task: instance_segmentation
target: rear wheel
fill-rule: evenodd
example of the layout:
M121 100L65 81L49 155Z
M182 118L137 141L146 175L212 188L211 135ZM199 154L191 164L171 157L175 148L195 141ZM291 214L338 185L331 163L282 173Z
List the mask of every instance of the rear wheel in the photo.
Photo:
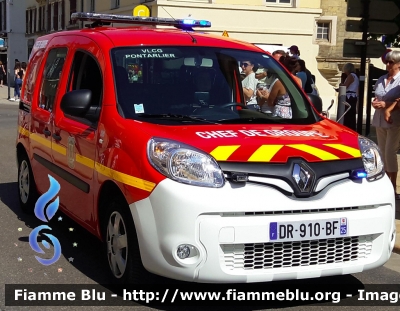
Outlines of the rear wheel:
M33 213L35 205L37 198L37 192L36 185L34 180L31 166L28 158L26 154L20 154L18 158L18 183L19 201L21 209L26 213L31 214Z
M143 282L145 270L141 261L140 253L136 231L132 217L130 213L128 204L122 199L113 198L107 205L105 217L103 223L103 227L104 245L111 276L113 283L122 284L139 284Z

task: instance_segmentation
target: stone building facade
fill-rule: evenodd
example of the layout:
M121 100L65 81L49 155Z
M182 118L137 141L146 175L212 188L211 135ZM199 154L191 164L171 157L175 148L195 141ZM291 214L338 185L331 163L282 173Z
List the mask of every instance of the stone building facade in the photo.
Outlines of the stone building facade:
M349 62L353 63L356 67L360 67L360 58L347 58L343 57L343 45L344 39L361 39L363 33L357 32L346 32L346 20L351 19L346 16L347 6L347 0L321 0L321 6L322 12L321 16L317 18L317 22L322 23L326 22L330 27L330 33L331 37L327 40L322 40L316 42L319 46L319 51L317 57L316 56L318 70L325 79L333 86L337 86L340 80L342 69L344 64Z

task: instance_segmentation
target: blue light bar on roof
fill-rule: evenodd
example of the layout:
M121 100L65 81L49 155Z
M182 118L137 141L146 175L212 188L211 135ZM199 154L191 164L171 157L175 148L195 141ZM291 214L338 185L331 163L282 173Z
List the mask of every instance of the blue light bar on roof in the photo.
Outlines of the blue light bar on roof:
M172 26L185 29L195 27L211 27L211 22L204 20L180 19L153 17L128 16L124 15L104 14L92 13L76 12L71 15L71 19L74 20L89 21L100 24L105 23L114 23L135 24L159 26Z

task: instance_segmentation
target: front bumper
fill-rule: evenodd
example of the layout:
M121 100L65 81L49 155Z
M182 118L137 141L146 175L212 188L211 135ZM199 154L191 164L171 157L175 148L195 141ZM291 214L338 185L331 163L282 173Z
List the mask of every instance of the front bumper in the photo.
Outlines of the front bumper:
M387 176L375 182L343 180L330 185L315 197L304 199L291 199L272 187L248 183L241 185L227 183L223 188L213 189L186 185L167 179L158 184L149 197L130 205L138 236L142 260L146 269L153 273L175 279L198 282L238 283L310 278L355 273L383 265L389 258L394 245L394 222L395 204L392 185ZM276 222L327 220L342 217L348 218L348 237L303 241L297 242L269 242L269 222ZM190 258L178 259L177 248L181 243L193 246Z

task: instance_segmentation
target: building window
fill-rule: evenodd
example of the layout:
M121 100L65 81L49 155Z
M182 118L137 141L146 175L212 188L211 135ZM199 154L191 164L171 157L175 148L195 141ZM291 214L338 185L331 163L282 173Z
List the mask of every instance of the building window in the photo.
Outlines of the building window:
M76 0L70 0L70 15L68 16L71 16L71 14L77 12L77 5ZM72 25L76 24L78 22L75 20L71 20L70 18L69 24Z
M55 24L54 21L54 3L50 4L50 27L51 31L54 31Z
M63 29L62 24L62 17L63 13L62 2L58 2L58 30L62 30Z
M315 19L314 29L313 42L313 43L321 45L336 45L336 33L337 17L335 16L322 16Z
M38 23L37 25L38 19L38 10L36 7L34 10L34 32L35 34L38 30Z
M0 30L5 31L6 31L6 2L4 1L2 2L0 2Z
M317 30L316 39L318 40L322 40L329 41L330 33L330 23L328 22L317 22Z
M29 24L30 26L29 21L29 10L26 10L26 34L29 34Z
M26 10L26 34L31 34L35 32L36 30L35 24L36 20L35 15L35 9L30 9Z
M30 33L34 33L35 32L34 25L35 20L34 17L34 9L31 9L30 12L30 24L31 22L30 29Z
M111 0L111 9L114 9L119 8L120 4L120 1L118 0Z
M190 2L199 2L210 3L214 3L212 2L216 0L166 0L169 1L175 1ZM141 0L141 2L151 2L155 0L153 0Z
M265 0L267 5L271 4L282 5L286 5L293 6L294 0Z
M41 25L41 29L39 30L44 31L46 29L46 25L45 12L46 8L47 7L43 6L41 8L42 15L41 13L41 19L40 21Z
M89 12L95 12L95 0L89 0Z

